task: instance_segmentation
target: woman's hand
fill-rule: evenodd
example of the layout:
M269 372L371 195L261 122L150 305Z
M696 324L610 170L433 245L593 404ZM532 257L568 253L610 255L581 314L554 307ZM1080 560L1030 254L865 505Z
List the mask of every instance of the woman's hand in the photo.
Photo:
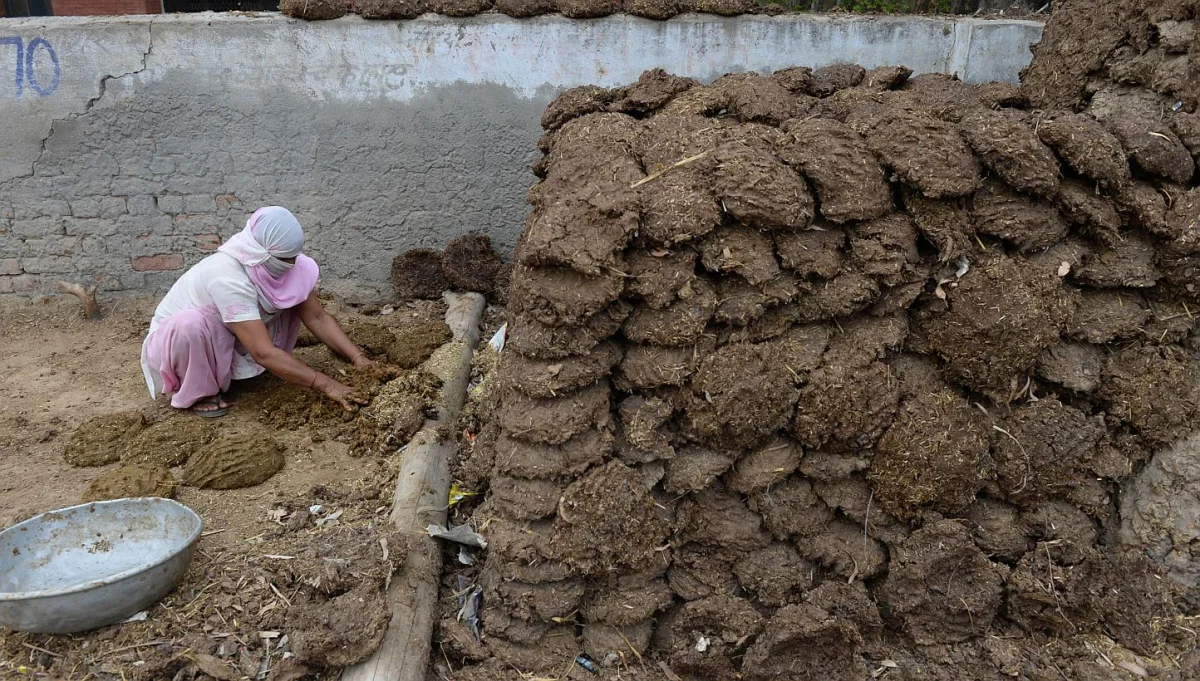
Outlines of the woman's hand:
M358 405L365 405L369 402L351 388L309 367L289 353L275 347L264 323L260 319L251 321L230 323L228 327L250 352L254 360L276 375L293 384L321 392L350 412L355 411ZM358 369L364 366L361 362L365 357L355 356L355 365ZM359 355L363 354L350 343L348 349Z
M349 360L355 369L364 369L374 364L348 337L335 319L324 310L315 292L296 308L302 322L317 338L338 355Z
M333 379L326 377L324 381L318 381L317 388L332 400L340 404L346 411L351 412L356 411L358 406L363 405L367 405L368 401L362 397L353 389Z

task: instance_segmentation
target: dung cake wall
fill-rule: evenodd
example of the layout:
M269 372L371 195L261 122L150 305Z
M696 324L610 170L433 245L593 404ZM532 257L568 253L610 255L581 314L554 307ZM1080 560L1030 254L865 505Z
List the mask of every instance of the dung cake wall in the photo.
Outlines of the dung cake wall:
M1188 484L1178 464L1200 414L1200 358L1195 340L1195 312L1200 309L1200 203L1193 158L1172 128L1187 112L1149 128L1121 109L1102 119L1065 109L1033 109L1024 91L1006 84L967 85L947 76L844 65L725 76L708 85L654 70L624 88L580 87L562 94L545 112L529 218L516 250L509 300L509 335L478 450L491 464L491 491L474 516L491 541L482 577L486 650L498 668L549 671L580 651L613 665L633 655L653 655L687 679L864 678L882 660L956 670L948 678L994 678L999 668L1047 674L1085 648L1078 638L1101 632L1146 658L1183 643L1166 623L1198 604L1185 585L1196 566L1177 552L1164 559L1166 532L1150 509L1130 528L1131 479L1147 490Z

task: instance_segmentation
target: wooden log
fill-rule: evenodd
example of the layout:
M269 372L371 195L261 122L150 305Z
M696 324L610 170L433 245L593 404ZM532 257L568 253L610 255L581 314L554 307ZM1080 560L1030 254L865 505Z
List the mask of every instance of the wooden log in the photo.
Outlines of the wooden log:
M453 426L465 400L474 349L479 340L479 322L485 306L484 298L477 293L457 294L443 294L448 306L446 321L453 333L453 340L438 350L425 365L443 379L443 398L437 419L428 420L401 455L403 462L398 476L391 518L398 528L412 535L413 540L402 571L393 578L387 596L393 616L382 644L368 660L343 670L342 681L425 681L430 658L442 564L440 542L427 535L424 528L430 524L446 525L450 478L448 459L456 447L452 439L443 440L438 434L443 424ZM453 434L454 427L443 430Z
M101 310L97 300L97 287L93 285L85 288L83 285L62 281L56 281L56 288L61 292L76 296L81 302L83 306L83 315L85 319L91 320L98 319L101 315Z

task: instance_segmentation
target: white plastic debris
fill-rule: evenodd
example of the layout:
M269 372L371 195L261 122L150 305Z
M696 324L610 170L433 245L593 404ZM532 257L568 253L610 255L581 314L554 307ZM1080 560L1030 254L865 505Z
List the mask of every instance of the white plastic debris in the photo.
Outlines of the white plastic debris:
M1116 667L1120 668L1133 674L1140 677L1148 677L1150 674L1144 667L1134 662L1124 660L1126 661L1119 661L1115 663Z
M466 546L460 546L458 557L458 561L462 564L468 566L475 565L476 560Z
M323 512L324 508L322 504L316 504L309 507L309 512L314 515L317 515Z
M121 622L123 623L131 623L145 621L148 619L148 611L144 610L137 613L126 619Z
M708 649L711 643L710 639L704 636L700 636L695 647L696 651L703 653Z
M492 348L498 353L502 352L506 341L507 331L507 323L504 323L489 342Z
M431 524L427 526L426 531L430 536L443 539L457 543L482 549L487 547L486 539L481 535L473 530L467 525L462 525L449 529L436 524Z
M344 511L342 509L316 520L315 523L318 527L333 526L339 524L338 519L343 515Z

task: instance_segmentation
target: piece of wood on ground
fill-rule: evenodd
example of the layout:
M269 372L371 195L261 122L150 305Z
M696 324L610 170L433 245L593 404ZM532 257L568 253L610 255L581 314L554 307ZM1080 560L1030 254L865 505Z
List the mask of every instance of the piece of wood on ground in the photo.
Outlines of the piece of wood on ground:
M368 660L344 670L341 681L425 681L429 663L442 565L440 543L426 534L424 528L430 524L445 525L450 482L449 459L455 448L453 441L440 438L437 432L442 424L454 424L465 400L474 348L480 338L479 324L485 305L484 297L474 293L463 294L445 293L448 308L446 319L454 338L450 345L458 350L457 361L443 376L443 405L438 419L427 421L403 453L403 461L398 476L391 518L398 528L410 534L413 540L401 574L392 580L387 595L393 615L384 641Z
M85 319L93 320L98 319L101 315L101 310L97 300L97 286L93 286L85 287L79 284L62 281L56 281L56 288L61 292L76 296L81 302L83 306L83 315Z

